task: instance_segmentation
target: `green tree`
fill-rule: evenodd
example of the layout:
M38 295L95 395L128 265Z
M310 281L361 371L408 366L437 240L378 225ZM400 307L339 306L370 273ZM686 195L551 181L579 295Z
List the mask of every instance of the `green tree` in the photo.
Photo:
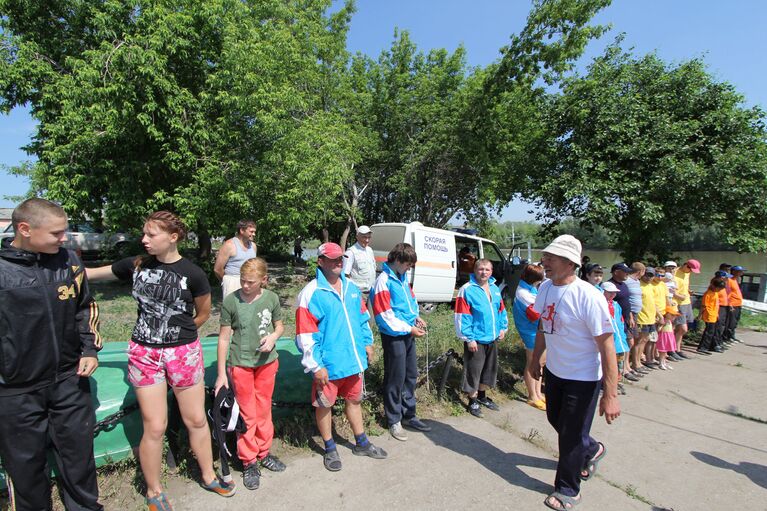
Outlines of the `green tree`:
M763 251L767 246L767 154L764 114L758 107L746 108L742 98L729 83L716 81L698 59L671 66L652 54L639 58L621 50L617 42L591 64L586 75L565 80L562 94L555 98L549 111L553 138L556 142L556 157L545 173L534 175L524 196L545 210L543 215L556 219L575 217L583 226L605 227L617 242L627 260L640 260L648 251L660 259L668 257L675 231L703 225L720 227L727 241L743 251Z
M333 112L338 103L338 71L347 63L346 32L353 7L350 3L331 16L326 13L331 2L210 0L139 2L124 0L35 2L0 0L0 107L5 110L27 103L40 126L28 149L38 160L30 171L35 192L61 202L70 213L104 218L111 226L136 227L147 212L161 207L178 211L200 235L229 233L237 218L248 215L263 221L261 232L290 239L308 226L323 222L329 209L327 200L301 201L301 222L296 220L296 209L274 199L293 200L292 189L307 181L324 187L323 199L337 197L358 153L345 140L323 139L322 133L352 141L359 137Z

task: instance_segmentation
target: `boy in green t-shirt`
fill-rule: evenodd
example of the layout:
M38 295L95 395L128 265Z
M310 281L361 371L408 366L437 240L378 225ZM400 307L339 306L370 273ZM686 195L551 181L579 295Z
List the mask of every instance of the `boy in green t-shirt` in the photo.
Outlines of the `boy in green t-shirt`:
M274 292L264 288L267 281L267 264L262 258L252 258L244 263L240 271L241 289L226 296L222 305L218 346L218 375L215 386L216 393L223 385L228 387L227 368L241 415L247 427L246 432L238 435L237 446L238 456L243 464L243 485L249 489L257 489L260 481L259 463L269 470L278 472L285 470L285 465L275 456L269 454L274 432L271 409L273 392L279 363L275 344L284 331L279 298Z

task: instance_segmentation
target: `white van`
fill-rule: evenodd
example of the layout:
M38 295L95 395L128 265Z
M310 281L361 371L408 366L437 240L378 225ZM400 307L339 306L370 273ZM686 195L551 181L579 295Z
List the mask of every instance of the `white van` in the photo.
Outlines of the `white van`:
M512 298L522 269L528 263L513 255L513 250L506 257L496 243L491 240L463 232L446 230L427 227L419 222L410 223L380 223L371 226L372 236L371 243L376 259L378 272L385 261L389 252L397 243L409 243L415 248L418 258L415 268L411 270L409 278L417 299L423 309L428 312L438 303L450 302L454 299L457 289L466 282L473 271L474 260L485 258L493 262L493 275L505 299Z

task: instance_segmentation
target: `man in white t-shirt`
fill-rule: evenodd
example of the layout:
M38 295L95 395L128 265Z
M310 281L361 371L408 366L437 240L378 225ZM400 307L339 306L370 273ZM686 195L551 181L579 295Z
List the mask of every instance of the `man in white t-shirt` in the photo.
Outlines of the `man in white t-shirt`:
M357 227L356 234L357 242L345 252L343 273L355 283L366 296L375 282L376 276L376 263L374 253L372 249L369 245L372 237L371 229L365 225Z
M599 402L599 415L604 415L608 425L621 414L617 394L618 371L610 316L606 300L597 288L578 278L576 272L581 260L581 243L571 235L558 236L544 251L542 260L548 280L541 283L533 309L541 315L530 369L536 379L542 376L541 357L546 350L545 383L547 419L558 433L559 458L554 487L555 491L547 497L544 503L552 509L570 509L581 502L580 483L594 476L599 462L606 453L605 445L589 436L597 404L600 388L604 387L603 396Z

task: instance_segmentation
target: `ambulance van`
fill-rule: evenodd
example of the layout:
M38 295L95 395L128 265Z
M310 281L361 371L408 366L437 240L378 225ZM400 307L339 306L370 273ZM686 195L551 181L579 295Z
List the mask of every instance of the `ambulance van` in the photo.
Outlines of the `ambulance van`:
M397 243L409 243L414 247L418 257L417 265L410 272L409 279L417 299L423 311L430 312L437 303L447 303L452 302L460 286L467 282L477 259L486 258L493 262L493 275L505 299L512 300L522 270L531 257L529 246L526 260L515 254L514 249L505 255L494 241L463 232L426 227L418 221L409 223L380 223L371 226L372 235L371 244L376 257L377 271L381 271L381 264L386 261L388 253Z

